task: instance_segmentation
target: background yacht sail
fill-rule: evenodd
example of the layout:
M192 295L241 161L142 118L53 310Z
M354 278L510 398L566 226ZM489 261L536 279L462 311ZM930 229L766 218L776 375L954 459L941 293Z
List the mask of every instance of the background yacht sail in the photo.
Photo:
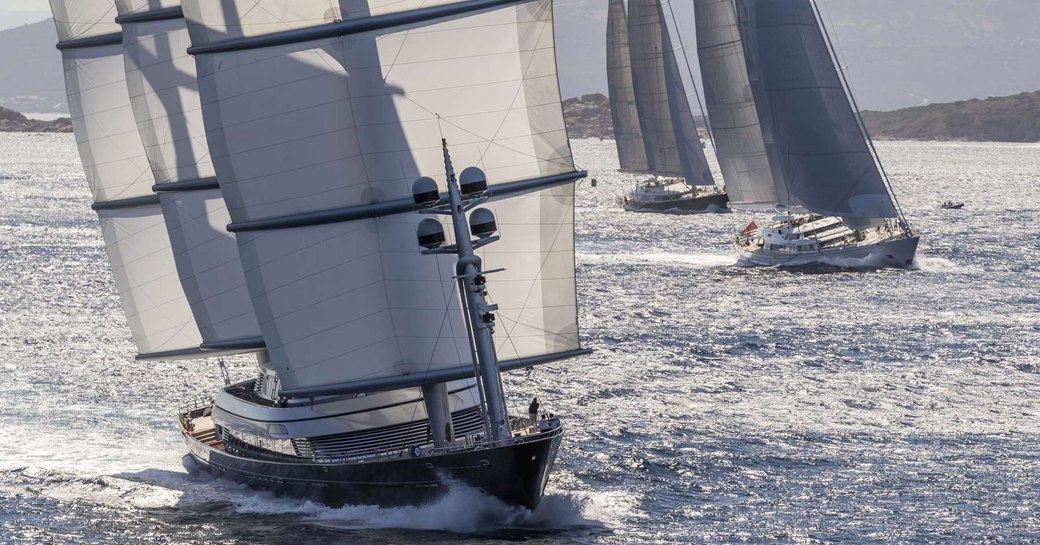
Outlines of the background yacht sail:
M649 171L649 166L636 106L626 14L623 0L610 0L608 11L607 42L607 66L608 90L616 145L621 169L633 171Z
M420 256L414 229L421 216L413 212L411 186L419 176L445 179L440 137L447 138L456 168L475 164L487 173L502 241L480 250L488 267L505 267L507 271L488 275L489 290L499 307L495 341L500 359L538 362L565 357L579 348L574 277L573 222L573 181L584 174L574 170L560 103L553 42L552 7L550 0L475 0L448 2L342 2L332 9L328 1L187 0L183 5L191 33L210 148L240 248L248 285L271 358L287 395L394 388L473 375L471 348L459 303L452 258Z
M672 43L667 28L662 27L662 44L665 81L670 115L672 120L673 136L678 152L682 174L688 185L715 187L714 180L706 159L703 146L691 111ZM664 22L663 9L658 1L657 7L659 20Z
M748 2L750 11L749 31L754 35L748 40L764 93L780 163L791 198L813 212L849 218L889 218L898 216L895 205L867 144L820 27L811 0L793 0L782 2L759 0L740 0Z
M637 108L650 170L658 174L684 176L692 185L713 185L682 83L665 23L660 0L629 0L628 19L632 69Z
M194 60L187 53L190 41L178 0L118 0L117 5L123 30L124 56L131 105L155 180L180 279L206 347L227 350L259 349L263 346L259 328L246 287L236 241L226 228L230 221L210 158L201 111Z
M656 0L628 0L628 18L632 69L637 108L641 125L648 163L651 170L659 174L682 175L682 170L672 127L671 110L668 103L668 89L665 81L662 22Z
M697 44L707 110L717 150L718 159L730 200L730 205L745 208L772 208L778 204L777 191L767 155L758 113L748 75L744 49L733 0L694 0Z
M199 354L201 336L177 276L173 255L158 198L151 190L154 182L131 109L126 84L121 30L115 21L116 9L111 0L50 0L60 42L71 115L78 147L99 218L120 299L140 358L166 358Z

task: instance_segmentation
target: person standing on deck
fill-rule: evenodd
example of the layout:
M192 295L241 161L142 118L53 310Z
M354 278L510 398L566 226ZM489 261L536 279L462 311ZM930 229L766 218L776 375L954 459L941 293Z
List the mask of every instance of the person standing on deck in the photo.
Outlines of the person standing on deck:
M537 422L538 412L540 405L538 398L535 396L529 406L529 419L532 426Z

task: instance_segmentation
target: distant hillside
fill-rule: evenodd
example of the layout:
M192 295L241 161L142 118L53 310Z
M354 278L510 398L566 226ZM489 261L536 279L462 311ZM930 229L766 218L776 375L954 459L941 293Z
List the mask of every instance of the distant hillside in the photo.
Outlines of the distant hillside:
M61 55L55 47L57 36L52 19L0 31L0 105L24 112L67 112L68 108L65 93Z
M1040 142L1040 91L1011 96L933 105L886 112L864 111L863 117L873 137L883 140L933 140L1023 142ZM606 96L598 93L564 100L564 112L569 134L573 138L613 138L613 133L609 102ZM698 116L697 121L699 127L704 127Z
M51 121L46 121L30 119L19 113L2 107L0 107L0 132L73 132L70 118L61 118Z
M1040 20L1040 3L1036 0L827 0L818 2L852 82L862 108L883 111L926 104L950 102L974 97L1001 96L1040 89L1040 70L1035 69L1040 50L1036 21ZM566 97L607 90L605 44L607 2L603 0L554 0L554 9L561 89ZM670 2L696 72L694 1Z
M889 112L863 112L864 121L874 138L893 140L945 140L1019 142L1040 142L1040 91L1005 97L972 100L910 108Z
M579 98L570 98L563 101L564 113L568 133L571 138L614 138L610 107L607 97L601 93L585 95Z
M611 113L608 97L599 93L587 94L579 98L570 98L563 101L565 120L570 138L614 138ZM695 116L695 121L702 139L708 137L703 128L703 122L701 116Z

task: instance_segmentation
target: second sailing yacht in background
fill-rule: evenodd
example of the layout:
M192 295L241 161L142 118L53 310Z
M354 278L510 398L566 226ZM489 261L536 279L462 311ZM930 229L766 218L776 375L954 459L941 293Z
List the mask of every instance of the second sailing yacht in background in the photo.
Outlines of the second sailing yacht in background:
M772 211L770 222L751 221L736 238L743 262L754 265L799 265L834 262L833 258L871 259L870 264L904 267L912 265L919 238L902 214L869 136L861 122L845 78L836 66L830 42L813 0L695 0L698 48L708 110L718 148L718 157L734 206L754 212Z
M669 35L660 0L630 0L627 14L622 0L609 0L607 33L608 81L615 138L622 170L652 173L654 177L640 182L632 193L619 201L627 211L724 211L728 200L727 194L715 185L690 108Z
M260 376L220 388L215 398L193 403L180 413L180 428L192 457L207 471L255 486L332 503L418 504L443 494L454 483L475 487L507 503L534 508L542 497L563 433L558 421L547 427L507 413L500 372L579 356L573 237L573 183L585 174L574 169L557 85L551 0L456 0L432 5L351 3L351 12L330 8L327 0L262 0L197 0L117 0L118 20L111 0L51 0L63 52L73 124L139 359L157 360L256 351ZM508 269L483 271L483 260ZM475 166L455 175L454 164Z

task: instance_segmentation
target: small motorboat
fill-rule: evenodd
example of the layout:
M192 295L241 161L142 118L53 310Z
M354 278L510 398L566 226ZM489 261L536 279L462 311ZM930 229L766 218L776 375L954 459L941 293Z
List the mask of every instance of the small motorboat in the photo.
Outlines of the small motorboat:
M962 202L945 201L941 206L941 209L957 210L964 207L964 203Z

